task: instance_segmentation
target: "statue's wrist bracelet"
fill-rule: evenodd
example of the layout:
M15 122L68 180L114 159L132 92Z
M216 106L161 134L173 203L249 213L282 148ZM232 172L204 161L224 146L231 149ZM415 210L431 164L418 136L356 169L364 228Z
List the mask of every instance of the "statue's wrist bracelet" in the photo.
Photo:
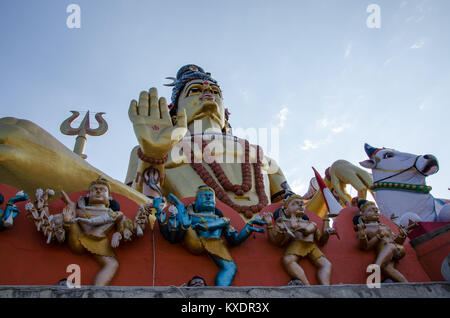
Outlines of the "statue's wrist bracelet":
M145 162L156 165L160 165L166 163L168 159L168 154L167 154L162 158L155 158L147 156L142 152L141 148L138 148L137 154L140 159Z

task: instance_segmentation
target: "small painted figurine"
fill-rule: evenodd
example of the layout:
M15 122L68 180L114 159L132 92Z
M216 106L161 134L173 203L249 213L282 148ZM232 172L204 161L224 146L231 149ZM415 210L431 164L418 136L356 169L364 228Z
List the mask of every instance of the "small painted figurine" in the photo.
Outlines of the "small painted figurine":
M301 258L306 257L318 268L317 277L320 284L329 286L331 277L332 265L319 248L317 243L322 246L326 244L331 234L337 234L335 229L329 227L329 219L327 215L324 219L322 231L319 230L316 223L309 220L304 211L304 203L300 195L291 194L285 198L285 202L282 208L276 211L273 216L270 212L263 213L263 219L267 225L268 237L270 242L280 247L289 244L282 259L282 263L286 271L291 277L301 280L304 285L310 285L304 271L298 262ZM273 217L275 220L275 227L272 222Z
M4 210L3 211L0 207L0 231L2 231L13 226L14 219L16 218L19 213L19 211L16 205L14 205L18 202L25 201L29 199L28 195L23 193L23 191L19 191L16 195L16 196L8 200L8 201ZM0 205L4 203L4 198L2 194L0 194Z
M376 259L375 264L379 265L386 278L390 278L394 281L399 282L407 282L407 280L400 271L398 271L393 265L405 256L406 251L403 245L410 231L418 225L415 222L407 227L399 226L399 234L397 235L387 226L379 221L380 214L378 208L373 201L359 200L358 204L361 214L354 218L355 229L359 242L360 249L365 250L375 249L376 253Z
M222 237L223 236L230 245L237 246L246 240L252 232L264 232L263 229L253 227L253 225L264 225L265 223L260 219L255 218L249 221L243 229L239 232L231 226L229 218L223 216L222 212L216 207L214 190L207 186L200 186L197 192L195 202L189 206L185 207L174 195L170 194L167 199L169 203L175 205L177 213L166 217L166 213L162 210L164 206L164 198L154 198L154 207L157 209L156 216L159 223L162 235L168 240L173 243L183 240L189 251L195 254L199 254L205 252L211 257L219 269L215 282L215 286L227 286L231 285L237 271L237 267Z
M38 230L44 233L48 244L54 239L61 243L67 240L72 252L79 253L89 252L102 267L96 276L94 284L100 286L108 285L118 270L119 264L112 249L118 247L121 240L128 241L132 239L133 234L141 235L146 222L141 220L148 214L149 206L140 208L134 222L129 219L120 211L120 207L117 201L113 200L110 194L110 185L106 179L99 178L90 184L87 196L79 198L77 203L73 202L64 191L61 191L63 200L67 205L60 214L50 214L48 208L48 199L55 193L51 190L43 191L39 188L36 192L36 200L34 204L28 204L26 208L30 217L35 223ZM114 231L112 238L109 238L109 234Z

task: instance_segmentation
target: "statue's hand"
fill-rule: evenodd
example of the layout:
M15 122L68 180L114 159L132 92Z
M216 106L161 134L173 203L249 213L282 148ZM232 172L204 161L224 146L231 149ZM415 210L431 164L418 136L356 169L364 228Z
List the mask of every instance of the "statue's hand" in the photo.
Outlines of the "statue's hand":
M207 226L204 224L200 223L196 223L192 225L192 226L194 230L207 231Z
M111 242L111 247L116 248L119 246L120 242L121 238L122 240L122 236L119 232L115 232L112 237Z
M158 212L160 212L164 209L165 205L165 201L163 197L153 198L153 207L157 209Z
M253 232L255 232L264 233L264 229L260 228L256 228L252 226L255 225L263 226L266 225L266 222L260 219L254 218L256 219L251 220L247 223L248 229L249 230Z
M267 225L271 225L272 223L273 217L271 212L264 212L262 216L262 218Z
M61 190L62 198L62 199L66 204L66 205L63 209L62 213L64 222L69 223L70 223L75 219L76 215L76 205L63 190Z
M125 229L123 232L123 237L125 241L131 241L132 237L132 233L129 229Z
M143 91L140 93L139 102L132 99L129 110L129 117L133 124L134 130L142 151L147 156L154 158L163 158L170 150L177 143L183 138L187 131L186 114L184 110L178 115L176 125L172 124L166 99L162 96L158 101L158 93L156 88L152 88L148 91Z

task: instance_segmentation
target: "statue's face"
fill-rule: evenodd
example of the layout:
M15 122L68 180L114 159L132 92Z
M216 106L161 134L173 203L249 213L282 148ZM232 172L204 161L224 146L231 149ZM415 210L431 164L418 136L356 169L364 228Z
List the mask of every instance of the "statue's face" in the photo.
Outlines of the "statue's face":
M287 215L293 216L294 215L303 215L304 213L304 204L302 200L300 199L293 199L293 200L289 202L289 204L286 209Z
M101 204L108 205L109 201L109 193L108 188L106 185L100 184L94 184L90 187L89 192L89 205L96 205Z
M370 204L364 209L363 216L366 221L378 221L379 217L379 211L375 204Z
M210 118L219 124L222 129L225 124L225 109L223 103L222 94L220 88L212 82L205 80L196 79L187 83L178 98L178 112L185 108L188 127L193 121L208 117Z
M213 192L208 190L203 190L205 191L200 191L196 198L195 205L196 210L200 212L201 211L210 211L214 212L215 208L215 197Z

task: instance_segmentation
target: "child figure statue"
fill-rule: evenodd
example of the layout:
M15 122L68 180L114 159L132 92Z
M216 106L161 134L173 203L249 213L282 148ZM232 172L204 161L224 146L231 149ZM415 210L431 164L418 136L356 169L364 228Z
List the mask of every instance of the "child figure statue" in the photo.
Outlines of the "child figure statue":
M276 211L273 216L270 212L263 213L263 219L267 225L268 237L270 242L280 247L289 244L282 259L282 263L286 271L291 277L301 280L304 285L310 285L304 271L298 263L300 258L307 257L318 268L317 277L320 284L329 286L331 277L332 265L316 244L325 245L332 234L337 234L335 229L329 227L329 216L324 217L322 232L319 230L316 223L310 221L304 212L304 205L302 197L295 194L291 194L285 198L285 202L282 208ZM275 220L275 227L272 222L273 217Z
M401 272L394 268L394 264L405 256L406 251L403 245L409 232L417 226L417 223L413 223L406 227L399 225L399 234L395 235L389 227L379 221L380 214L378 209L374 202L363 200L359 200L358 205L361 215L354 218L355 229L359 242L360 249L365 250L376 250L376 259L375 264L379 266L384 274L389 278L396 282L407 282L407 280Z
M222 238L223 235L228 243L234 246L241 244L249 237L252 232L264 232L263 229L253 227L254 224L259 225L266 224L260 219L256 218L249 221L243 229L239 232L231 226L229 218L223 216L222 212L216 208L215 197L215 193L213 189L207 186L199 186L194 204L185 207L173 194L169 194L167 200L176 207L176 213L172 213L168 218L163 210L164 204L164 197L154 198L154 206L157 210L156 217L159 223L162 235L171 243L175 243L184 239L185 244L189 251L195 254L199 254L205 252L211 257L219 269L215 282L215 286L227 286L231 285L237 271L237 267Z
M147 222L137 221L145 218L149 213L150 206L141 206L134 222L127 218L120 210L119 204L110 195L110 185L106 179L99 178L90 184L88 195L84 197L80 197L77 203L73 202L63 190L62 198L67 205L60 214L50 214L48 208L48 199L55 193L51 190L43 191L39 188L36 193L36 200L34 204L29 203L26 207L29 216L36 224L38 231L42 231L47 238L47 244L54 239L61 243L67 240L71 250L76 253L89 252L102 267L96 276L94 284L98 286L105 286L109 284L120 267L112 248L118 247L121 240L128 241L132 239L133 234L142 235L142 229ZM110 241L108 235L115 230Z

